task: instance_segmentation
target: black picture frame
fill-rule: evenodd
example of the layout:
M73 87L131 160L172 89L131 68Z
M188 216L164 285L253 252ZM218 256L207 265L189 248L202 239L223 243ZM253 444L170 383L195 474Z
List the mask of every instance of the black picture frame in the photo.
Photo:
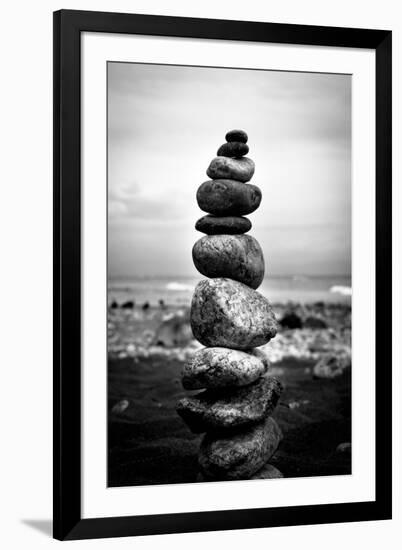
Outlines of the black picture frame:
M53 533L55 538L63 540L266 527L390 519L392 507L391 398L391 323L392 319L391 200L391 145L392 131L391 108L391 31L281 24L81 11L63 10L54 13L54 520ZM81 509L81 197L80 173L81 169L80 38L83 32L134 34L354 48L367 48L375 50L376 62L376 158L376 381L375 399L376 413L376 501L333 504L168 514L82 519Z

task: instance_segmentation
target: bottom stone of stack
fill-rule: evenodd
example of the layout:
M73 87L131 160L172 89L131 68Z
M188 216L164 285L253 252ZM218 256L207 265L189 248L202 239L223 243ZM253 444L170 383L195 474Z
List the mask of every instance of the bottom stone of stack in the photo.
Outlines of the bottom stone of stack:
M284 477L282 473L274 466L268 463L266 463L260 470L253 475L250 479L254 480L261 479L273 479L282 478Z
M263 421L245 430L233 432L211 432L206 434L202 441L199 454L199 465L205 480L225 480L248 479L261 470L275 452L282 438L282 433L276 422L269 416Z
M268 479L279 479L284 477L282 473L278 469L272 465L267 462L260 470L247 479L255 480ZM197 475L196 481L201 482L214 481L206 477L203 473L199 472Z

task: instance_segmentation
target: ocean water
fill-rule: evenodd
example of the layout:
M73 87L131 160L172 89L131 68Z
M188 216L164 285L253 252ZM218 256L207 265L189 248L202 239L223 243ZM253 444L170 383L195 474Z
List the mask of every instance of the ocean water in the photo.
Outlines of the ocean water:
M273 303L285 303L290 301L304 303L317 302L315 301L351 303L351 278L347 276L335 276L284 276L276 277L270 276L265 278L258 291L265 296ZM197 283L202 279L202 275L198 277L152 277L117 279L110 279L108 285L108 303L116 300L119 304L128 300L133 300L140 305L147 302L152 306L157 305L159 300L163 300L166 305L179 306L190 306L192 294Z

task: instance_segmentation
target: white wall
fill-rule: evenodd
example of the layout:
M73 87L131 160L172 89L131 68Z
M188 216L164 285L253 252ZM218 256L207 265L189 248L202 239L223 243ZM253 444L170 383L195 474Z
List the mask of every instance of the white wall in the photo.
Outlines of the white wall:
M401 98L401 39L402 21L396 0L384 0L380 3L366 0L338 0L334 2L287 0L272 2L257 0L206 0L194 2L153 0L143 1L53 1L29 2L25 0L3 3L2 9L0 102L1 154L0 236L1 242L0 293L1 374L0 389L1 424L0 435L0 541L4 548L47 548L58 543L49 538L51 507L51 426L52 422L51 381L52 204L52 11L61 8L255 20L276 22L392 29L394 33L394 98ZM357 544L371 550L387 543L392 549L398 545L391 540L401 536L401 477L399 468L395 468L394 487L399 490L395 500L395 519L391 522L284 528L216 533L176 535L115 540L77 542L79 547L106 548L137 546L136 548L201 548L223 545L238 548L252 545L256 548L332 549ZM399 395L401 376L401 345L395 351L395 452L394 465L401 465L401 409ZM401 151L400 104L394 104L394 182L400 183L400 161L396 153ZM400 251L394 262L397 270L393 281L401 280L401 241L401 219L394 221L395 252ZM400 339L401 311L395 311L395 340ZM395 184L394 205L402 205L401 186ZM394 285L394 309L401 305L401 290Z

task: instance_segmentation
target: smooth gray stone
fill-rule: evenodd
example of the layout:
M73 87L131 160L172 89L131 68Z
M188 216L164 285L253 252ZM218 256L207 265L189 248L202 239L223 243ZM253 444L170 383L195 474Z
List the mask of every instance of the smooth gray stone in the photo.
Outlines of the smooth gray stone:
M245 183L252 179L255 169L254 161L248 157L244 157L236 159L222 156L217 156L211 162L206 173L212 179L231 179Z
M246 184L230 179L219 179L215 180L209 180L203 183L197 190L197 201L200 208L206 212L218 216L241 216L249 214L255 211L260 205L262 196L261 191L257 186L250 184Z
M235 349L246 350L266 344L277 334L278 324L271 306L267 299L256 291L241 283L225 278L217 278L215 279L205 279L199 282L195 289L191 305L190 320L194 337L206 347L224 347Z
M248 218L237 216L229 216L219 217L211 215L206 215L198 220L195 225L195 229L208 235L212 235L227 234L231 235L236 234L243 234L249 231L252 226L251 222Z
M221 145L217 152L217 156L222 156L234 158L240 158L248 154L249 148L247 144L239 142L232 142Z
M210 388L237 387L245 386L254 382L258 379L266 372L268 365L261 357L253 354L253 350L246 352L220 347L212 347L210 348L204 348L196 352L192 359L185 364L182 373L182 383L184 388L188 390L193 390L205 388Z
M248 136L246 132L242 130L238 129L235 129L230 131L226 134L225 138L227 142L234 142L232 141L238 142L247 143L248 139Z
M255 473L250 479L254 480L261 479L277 479L282 478L284 477L282 473L275 467L273 465L266 463L262 468L262 469Z
M195 266L200 273L210 278L225 277L241 282L256 290L261 284L264 278L265 269L263 252L257 240L253 237L249 235L211 235L209 236L204 236L195 243L192 250L193 261Z
M190 428L192 432L197 433L207 432L213 430L224 430L238 428L248 425L258 423L270 415L274 410L282 392L282 386L278 380L272 377L264 376L257 381L250 385L241 388L220 390L212 389L206 390L194 396L182 398L177 405L177 411Z
M262 422L238 433L207 433L202 440L199 456L199 463L201 470L207 479L248 479L261 469L266 462L270 459L275 452L282 438L282 432L273 418L269 417Z

